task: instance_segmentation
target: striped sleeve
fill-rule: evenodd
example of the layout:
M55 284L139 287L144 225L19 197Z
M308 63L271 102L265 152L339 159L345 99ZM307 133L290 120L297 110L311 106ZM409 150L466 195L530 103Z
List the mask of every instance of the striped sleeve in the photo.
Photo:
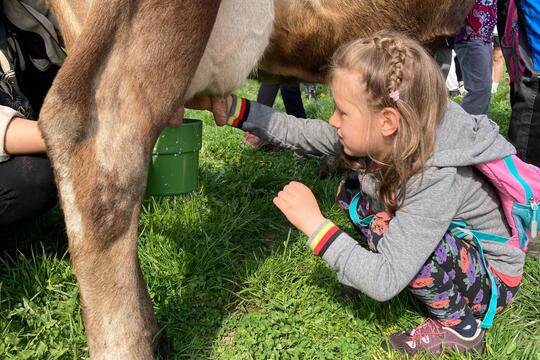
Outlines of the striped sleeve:
M227 121L227 124L233 127L238 128L242 128L242 125L247 118L249 114L250 105L250 101L244 98L240 98L234 95L233 94L231 108L229 112L229 117Z
M318 256L322 257L327 250L331 245L343 232L342 230L333 223L331 221L327 220L319 226L317 230L311 235L308 241L308 244L312 251Z

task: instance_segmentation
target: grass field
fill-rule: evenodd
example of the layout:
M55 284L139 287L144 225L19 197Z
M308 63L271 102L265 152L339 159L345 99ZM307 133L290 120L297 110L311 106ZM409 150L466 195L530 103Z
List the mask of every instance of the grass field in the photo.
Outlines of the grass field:
M340 286L334 273L305 247L306 238L292 227L272 204L271 199L291 179L301 180L313 189L325 215L347 230L352 229L333 200L340 175L322 180L315 176L318 160L299 158L289 152L269 153L250 149L242 145L242 131L229 128L217 128L207 113L188 113L204 119L203 148L200 154L200 187L196 192L183 196L163 198L148 198L143 205L139 233L139 250L142 266L157 316L172 342L174 358L247 359L403 359L402 355L381 351L379 344L389 333L420 323L424 317L423 309L412 301L406 291L387 303L378 303L363 296L352 301L340 297ZM16 233L19 249L0 256L0 359L83 359L88 357L80 312L76 282L67 253L62 216L57 208ZM540 359L540 260L528 259L522 287L515 302L496 319L493 329L487 334L485 355L481 356L446 355L444 359ZM332 111L332 102L324 87L318 87L319 100L305 103L309 117L328 118ZM502 87L492 102L491 115L506 132L510 109L505 93L508 88ZM249 98L255 98L257 83L249 81L238 93ZM279 98L276 107L283 109Z

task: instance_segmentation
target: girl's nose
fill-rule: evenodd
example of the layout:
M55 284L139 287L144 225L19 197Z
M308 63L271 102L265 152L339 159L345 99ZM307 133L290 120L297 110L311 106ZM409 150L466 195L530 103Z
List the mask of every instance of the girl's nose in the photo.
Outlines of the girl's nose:
M335 111L329 119L329 124L332 126L336 128L338 128L339 123L338 118L336 115L336 113Z

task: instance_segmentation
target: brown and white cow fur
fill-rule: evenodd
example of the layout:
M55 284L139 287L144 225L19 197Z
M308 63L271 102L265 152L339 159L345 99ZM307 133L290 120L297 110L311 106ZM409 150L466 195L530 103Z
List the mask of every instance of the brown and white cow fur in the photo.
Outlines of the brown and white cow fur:
M150 0L48 0L58 19L69 54L46 99L39 121L54 168L69 239L69 249L80 290L81 302L91 358L99 359L153 359L158 328L137 258L137 230L140 205L144 195L150 153L155 140L167 123L179 115L184 101L199 93L226 94L238 87L261 60L260 67L267 72L291 76L310 81L321 81L329 58L336 47L346 41L384 28L404 31L428 44L456 30L472 6L472 0Z

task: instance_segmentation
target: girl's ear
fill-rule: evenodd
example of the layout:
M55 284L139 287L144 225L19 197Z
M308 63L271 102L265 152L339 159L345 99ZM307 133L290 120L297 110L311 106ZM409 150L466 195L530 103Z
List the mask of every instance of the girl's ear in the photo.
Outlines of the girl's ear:
M384 136L390 137L396 133L398 129L400 120L400 113L395 109L390 107L386 107L379 113L379 117L381 133Z

